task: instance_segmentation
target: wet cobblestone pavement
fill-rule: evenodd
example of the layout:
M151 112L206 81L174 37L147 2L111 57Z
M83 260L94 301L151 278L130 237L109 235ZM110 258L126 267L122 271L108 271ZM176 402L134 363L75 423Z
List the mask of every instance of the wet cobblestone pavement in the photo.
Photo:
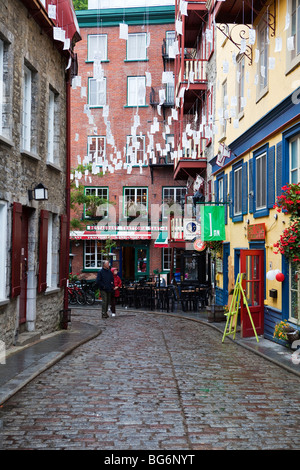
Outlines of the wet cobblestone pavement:
M300 378L229 341L222 344L220 334L208 326L185 319L154 314L126 313L104 320L100 319L100 310L85 311L82 321L101 324L103 331L98 337L79 347L48 370L44 372L6 402L0 408L0 422L2 426L2 449L39 449L156 450L204 450L220 449L249 450L300 449L299 423Z

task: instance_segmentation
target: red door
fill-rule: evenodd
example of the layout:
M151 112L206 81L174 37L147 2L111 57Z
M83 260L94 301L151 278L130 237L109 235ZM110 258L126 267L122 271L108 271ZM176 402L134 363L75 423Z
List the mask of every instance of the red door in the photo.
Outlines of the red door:
M20 283L21 289L19 303L19 323L21 324L26 322L26 317L27 295L27 283L28 261L28 224L29 214L27 210L23 206L22 215L22 223L21 242L20 265Z
M247 301L249 309L256 331L257 335L262 335L264 331L264 254L264 250L241 250L240 255L240 272L243 273L243 278L242 285ZM250 337L255 335L253 329L247 308L242 299L241 300L241 337Z

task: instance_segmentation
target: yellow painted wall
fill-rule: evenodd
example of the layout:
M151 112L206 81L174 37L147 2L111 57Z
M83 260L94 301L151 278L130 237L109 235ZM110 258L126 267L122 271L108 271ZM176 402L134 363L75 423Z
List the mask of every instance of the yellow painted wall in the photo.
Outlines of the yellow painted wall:
M243 115L239 120L239 127L235 129L233 119L227 123L226 136L226 143L228 144L234 140L289 95L294 92L300 85L300 75L299 68L291 68L289 60L290 54L287 49L287 40L291 33L290 30L284 31L285 27L285 19L287 11L287 4L286 0L275 1L277 2L271 2L270 12L274 10L273 4L276 3L276 27L275 36L281 38L282 42L282 48L281 52L274 52L275 48L275 37L271 37L271 28L269 35L269 57L275 58L275 66L274 70L268 70L268 92L259 100L257 96L257 86L255 83L255 77L259 72L257 64L255 62L255 49L259 48L258 43L258 26L261 21L261 14L253 26L256 31L256 43L252 46L253 58L252 65L249 65L249 60L245 56L245 77L248 76L248 82L245 78L245 96L247 100ZM224 34L217 28L216 41L217 78L216 95L216 123L218 127L218 108L222 106L222 83L227 80L229 104L230 108L231 98L237 95L237 85L236 76L237 68L232 59L233 54L236 56L240 51L230 40L225 38ZM240 41L239 32L245 29L245 25L229 26L229 28L234 31L233 38ZM223 63L226 59L229 64L229 69L228 73L224 73L223 68ZM219 128L218 138L215 139L215 151L218 147L218 142L221 137L220 129Z
M217 132L214 144L214 154L217 154L220 142L228 145L246 131L261 118L300 86L300 76L299 67L292 69L289 60L290 54L287 50L287 39L290 35L290 30L285 31L285 21L287 10L287 0L271 2L271 11L276 6L276 29L275 36L282 38L282 52L274 52L275 46L275 37L271 37L271 29L270 33L269 56L275 59L275 70L268 70L269 77L267 93L261 98L257 100L257 87L255 83L255 75L259 73L257 65L254 60L258 34L256 32L256 42L253 47L253 63L249 66L249 60L245 58L245 94L247 102L243 112L238 122L238 128L234 128L234 118L227 122L226 135L221 135L218 118L218 108L222 107L222 83L227 79L227 91L230 109L231 97L237 96L237 85L236 76L237 68L232 59L232 55L238 53L238 48L217 29L217 44L216 48L217 66L217 75L215 113L215 120ZM273 269L282 269L281 262L281 255L275 255L273 251L273 244L278 241L283 229L289 225L289 217L281 213L277 213L275 209L270 209L268 217L255 218L249 213L243 217L243 221L233 223L229 215L226 230L226 241L230 241L229 276L229 293L234 284L234 248L249 248L249 243L247 237L247 220L251 224L266 223L265 245L266 249L266 271ZM265 304L280 310L282 309L281 286L279 282L266 280L266 299ZM240 156L245 162L252 158L255 149L268 142L270 147L276 144L282 140L282 128L277 135L273 135L264 142L260 142L246 153ZM269 290L273 288L278 290L278 299L269 298ZM217 274L217 284L221 289L223 286L223 274ZM227 74L223 72L223 63L226 59L229 64L229 70ZM231 167L219 168L229 175ZM254 26L256 30L261 19L259 16ZM246 29L241 24L234 29ZM276 221L275 215L279 216Z

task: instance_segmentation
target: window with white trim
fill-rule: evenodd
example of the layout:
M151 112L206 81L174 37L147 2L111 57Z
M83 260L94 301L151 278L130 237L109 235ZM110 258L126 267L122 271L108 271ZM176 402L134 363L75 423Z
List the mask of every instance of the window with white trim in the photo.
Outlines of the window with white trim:
M186 193L187 192L186 187L182 187L176 186L178 187L163 187L163 195L162 193L163 201L163 217L167 217L169 212L168 208L173 206L175 204L179 206L181 208L182 201L185 201L185 197Z
M219 112L220 114L221 134L222 137L225 137L226 133L227 124L227 120L229 117L228 105L227 84L227 80L225 80L222 85L222 107Z
M290 161L289 178L289 182L295 184L299 182L300 180L300 135L297 135L297 136L291 139L289 143L290 151Z
M1 136L11 141L12 135L13 124L12 126L13 116L12 107L13 101L13 95L12 91L13 85L13 75L14 71L12 66L13 58L13 53L10 40L3 37L0 41L0 136Z
M23 150L31 151L31 110L32 88L32 71L26 66L24 66L23 85L23 105L22 128L22 146Z
M92 159L92 163L96 163L98 165L102 165L106 159L106 137L104 136L88 136L88 156Z
M47 269L46 273L47 285L47 290L56 289L58 284L59 268L59 220L57 215L49 212L48 223L48 227L47 250Z
M166 55L169 56L169 49L171 45L172 47L176 39L176 35L175 31L166 31Z
M49 92L48 113L48 153L47 158L48 162L53 163L54 163L54 102L55 96L54 98L54 93L50 88Z
M26 152L37 155L38 151L38 135L39 123L37 118L38 116L38 112L39 100L36 98L39 96L38 81L38 74L32 65L26 62L23 67L22 111L21 143L21 152Z
M148 187L125 187L124 190L124 217L132 217L143 216L147 215L148 211L147 205L148 203Z
M261 209L266 208L267 204L267 183L266 185L267 177L267 155L268 154L264 153L256 157L255 168L255 187L256 203L255 205L257 210Z
M145 136L127 136L127 146L126 159L127 163L129 163L133 165L143 165L144 163L145 147Z
M146 85L145 76L132 76L127 78L127 105L130 106L145 106L146 104Z
M84 240L84 269L97 269L101 268L103 263L106 258L103 252L104 248L104 242L99 240Z
M7 202L3 201L0 201L0 269L1 273L0 280L0 300L5 300L7 297L6 292L7 270L7 254L8 250L7 245Z
M91 78L89 80L89 103L90 107L101 107L106 105L106 78L102 79L102 80Z
M94 61L95 59L103 61L107 61L107 34L98 34L94 35L88 35L88 55L87 60L90 62Z
M4 91L4 43L0 38L0 135L4 134L3 133L3 111Z
M47 163L51 163L54 164L59 165L59 137L60 129L58 117L58 109L59 105L58 100L58 95L53 89L49 88L48 116L48 131L47 154Z
M268 35L268 28L266 19L264 18L259 26L258 33L258 48L260 52L258 64L258 72L257 70L258 78L258 99L267 91L268 81L268 65L269 51L268 40L269 42Z
M217 180L218 182L218 202L223 202L224 200L224 178L222 177Z
M291 58L292 60L296 58L298 56L299 58L300 52L300 0L292 0L291 5L291 36L293 39L293 43L294 47L291 51Z
M237 109L239 116L244 110L244 104L243 102L245 98L245 56L243 55L237 59L237 89L238 109Z
M127 46L127 60L146 60L147 58L147 33L131 33L128 35Z
M172 255L172 249L170 248L162 248L162 267L163 271L170 271L171 267ZM179 267L180 269L180 258L181 254L180 251L176 250L173 250L174 254L173 263L173 269L175 273L176 268Z
M234 215L241 215L242 213L242 167L240 167L234 170Z
M94 196L99 199L95 201L94 207L84 207L85 213L85 218L89 218L93 216L100 217L106 217L108 214L108 187L85 187L85 196ZM91 212L94 211L94 214Z
M300 270L299 263L294 263L290 262L289 265L289 321L297 324L300 319ZM298 183L300 180L300 133L289 140L289 183L294 184Z
M289 299L290 303L289 310L289 321L297 323L300 318L300 271L299 264L289 262L289 283L290 287L289 292Z

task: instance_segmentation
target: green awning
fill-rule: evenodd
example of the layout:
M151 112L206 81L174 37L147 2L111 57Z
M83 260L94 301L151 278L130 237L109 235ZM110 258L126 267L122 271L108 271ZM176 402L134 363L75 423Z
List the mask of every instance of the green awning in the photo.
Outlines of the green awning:
M166 231L161 231L158 236L156 240L155 241L154 246L157 247L163 248L163 247L167 248L168 246L168 232Z

